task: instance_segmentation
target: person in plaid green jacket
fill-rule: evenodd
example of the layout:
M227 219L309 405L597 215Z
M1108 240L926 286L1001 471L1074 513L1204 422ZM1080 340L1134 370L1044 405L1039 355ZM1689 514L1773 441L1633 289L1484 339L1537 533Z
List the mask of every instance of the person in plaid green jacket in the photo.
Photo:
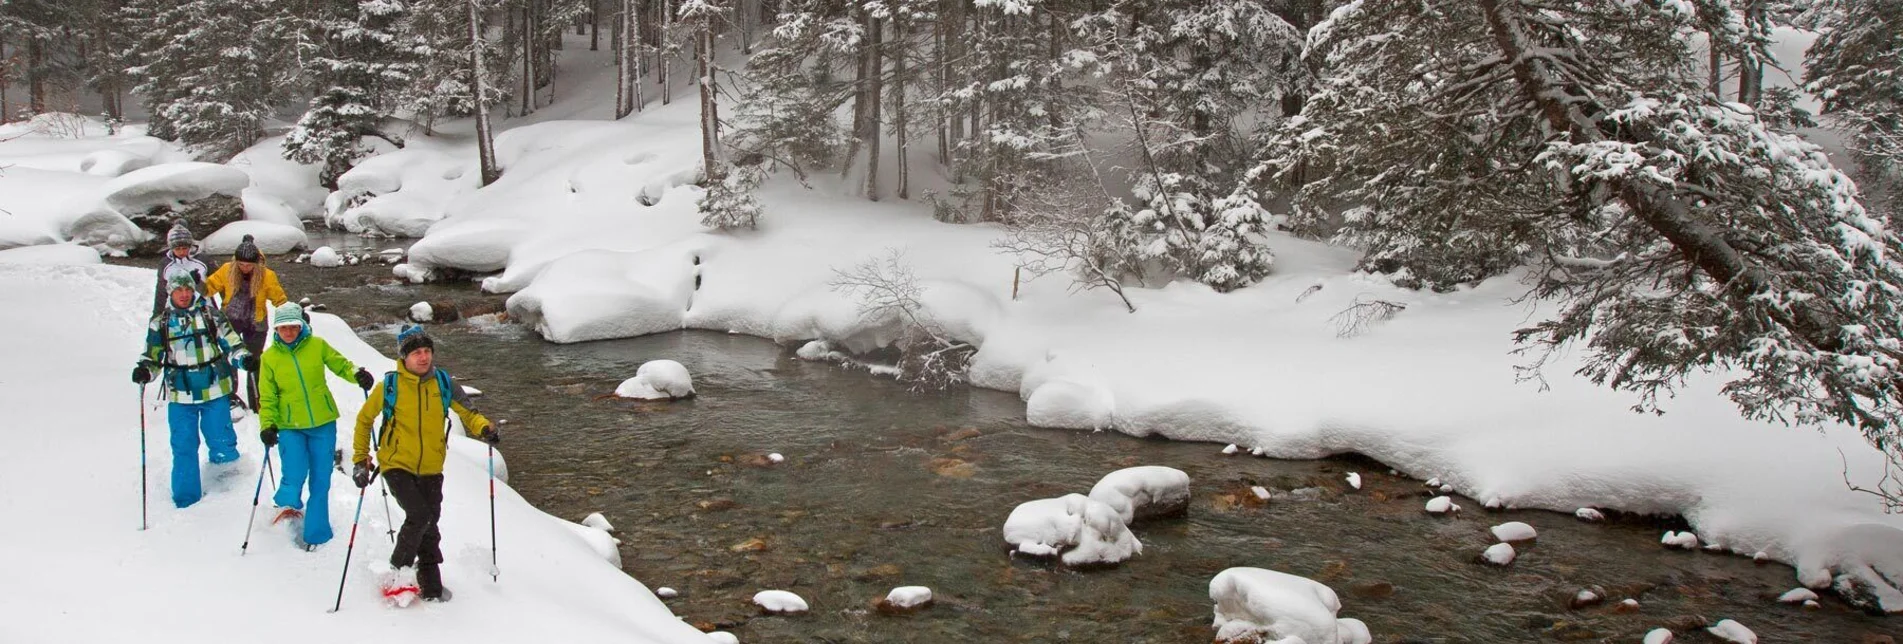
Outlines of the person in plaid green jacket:
M173 460L171 478L172 498L177 507L186 508L202 498L199 459L200 434L209 450L212 464L232 463L238 459L237 441L230 414L229 397L235 391L233 374L237 368L256 369L256 359L222 314L198 293L198 279L188 271L172 270L165 276L169 291L166 309L148 324L145 352L131 377L141 385L154 381L154 368L164 369L163 391L169 402L168 419Z

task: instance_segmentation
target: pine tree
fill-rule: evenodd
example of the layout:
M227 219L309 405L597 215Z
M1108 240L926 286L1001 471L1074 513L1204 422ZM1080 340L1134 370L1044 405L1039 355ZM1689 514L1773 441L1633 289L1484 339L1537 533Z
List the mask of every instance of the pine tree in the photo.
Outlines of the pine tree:
M1471 0L1426 4L1409 0L1365 0L1336 12L1310 36L1324 73L1300 120L1288 125L1264 168L1284 172L1304 161L1329 170L1303 196L1362 204L1366 211L1346 224L1342 238L1368 247L1370 268L1478 279L1527 263L1536 296L1562 302L1558 315L1518 332L1518 340L1547 348L1586 343L1584 375L1601 384L1639 394L1639 409L1658 410L1658 399L1695 371L1724 368L1737 374L1724 390L1748 417L1807 423L1838 421L1856 425L1877 445L1895 445L1903 400L1898 378L1903 340L1903 247L1885 219L1866 213L1855 188L1815 147L1712 95L1693 43L1698 19L1688 4L1588 0L1562 5L1524 0Z
M1903 0L1830 0L1824 7L1821 35L1808 52L1808 89L1823 99L1824 112L1847 136L1850 149L1862 165L1866 185L1879 188L1888 196L1885 202L1891 214L1903 213L1903 71L1903 12Z
M274 113L274 106L296 84L283 81L297 79L292 42L301 29L301 17L284 10L279 0L137 0L124 11L138 36L129 53L134 65L126 71L139 83L134 89L153 115L152 135L176 139L208 158L224 159L242 150L263 135L263 121Z
M745 73L745 92L737 105L737 127L732 142L738 149L767 158L776 166L789 169L804 177L807 168L830 166L838 161L848 136L833 114L853 95L848 83L839 79L845 64L855 56L863 33L856 22L818 0L803 0L786 5L781 24L772 30L749 61Z
M283 144L284 157L303 163L324 163L319 183L334 190L337 179L369 151L361 145L361 138L374 135L401 147L403 142L395 134L383 132L382 122L392 114L401 93L414 82L416 53L422 45L398 29L407 19L407 7L392 0L360 0L349 18L335 17L322 24L326 48L307 62L308 73L320 90L297 125L287 134Z

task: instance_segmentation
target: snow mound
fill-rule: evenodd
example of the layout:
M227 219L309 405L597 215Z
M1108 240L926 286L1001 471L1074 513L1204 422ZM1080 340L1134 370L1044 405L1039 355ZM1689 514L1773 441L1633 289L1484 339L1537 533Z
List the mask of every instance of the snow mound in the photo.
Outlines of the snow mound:
M287 254L298 248L308 246L308 237L302 228L269 221L241 220L229 224L201 240L201 251L209 255L228 255L233 253L246 235L250 235L262 254L269 256Z
M740 641L737 636L731 633L723 631L713 631L706 634L710 640L718 644L739 644Z
M1494 526L1490 529L1491 534L1500 542L1511 542L1532 540L1537 538L1537 531L1527 523L1514 521Z
M1116 410L1115 396L1095 365L1080 361L1061 358L1055 351L1046 354L1044 360L1026 372L1019 386L1020 396L1025 400L1027 421L1034 426L1055 428L1101 430L1114 427Z
M616 530L611 523L599 512L588 514L580 524L607 532L612 532Z
M1434 514L1447 514L1460 512L1461 507L1453 502L1451 498L1446 496L1436 496L1429 500L1424 507L1425 511Z
M247 220L272 223L302 229L302 221L295 209L278 197L265 191L254 185L243 190L240 199Z
M665 599L678 597L678 591L670 587L663 586L656 589L655 593L657 597Z
M1364 644L1371 639L1366 637L1366 626L1356 619L1346 624L1336 616L1340 608L1339 597L1330 587L1307 578L1262 568L1236 567L1225 570L1214 577L1210 583L1210 596L1214 603L1214 624L1217 642L1276 642L1310 644Z
M806 612L809 608L805 600L793 593L780 590L766 590L755 594L752 599L753 603L759 606L768 613L781 614L794 614Z
M1713 626L1706 629L1708 633L1720 639L1737 644L1755 644L1759 641L1755 633L1743 625L1731 619L1723 619Z
M1807 588L1797 588L1786 592L1776 599L1778 602L1788 604L1799 604L1819 599L1818 594Z
M777 464L785 462L785 457L779 453L770 453L767 455L767 459L770 463Z
M92 247L75 244L45 244L0 250L0 265L13 264L58 265L96 264L102 263L99 252Z
M1233 455L1241 451L1236 444L1231 443L1225 446L1221 451L1222 454L1227 455Z
M68 241L114 250L126 249L149 238L150 234L140 229L129 219L119 212L103 208L93 208L75 216L63 217L58 220L58 232L60 237Z
M588 526L564 521L574 534L599 556L605 561L617 568L621 567L622 561L618 548L619 542L604 530Z
M1345 476L1346 482L1354 489L1358 490L1362 488L1362 479L1359 473L1351 472Z
M335 250L328 246L316 248L310 255L309 262L313 267L332 268L344 265L343 257Z
M506 300L510 316L527 324L547 340L560 343L635 336L685 328L684 317L692 303L699 270L693 253L681 247L632 252L588 251L575 253L549 263L534 282ZM422 257L422 252L412 247L412 260ZM485 290L497 290L495 285L485 281Z
M434 321L434 313L432 305L426 301L420 301L409 307L409 316L412 321L425 323Z
M1810 588L1833 587L1849 604L1870 612L1903 613L1903 530L1880 524L1860 524L1817 538L1804 549L1797 562L1799 582Z
M1482 560L1489 564L1500 566L1510 565L1516 558L1516 551L1510 543L1497 543L1487 548L1481 555Z
M1181 515L1187 512L1190 499L1190 478L1184 471L1162 466L1140 466L1119 470L1106 475L1090 490L1089 498L1114 508L1124 523L1155 518Z
M1642 644L1671 644L1675 639L1673 634L1670 630L1663 628L1657 628L1648 632L1644 637Z
M1058 556L1067 565L1115 564L1141 553L1141 543L1128 529L1116 509L1080 494L1070 494L1063 497L1028 501L1014 508L1003 526L1003 539L1020 553L1035 556Z
M1677 548L1689 550L1696 550L1699 545L1698 537L1690 531L1680 532L1666 531L1661 539L1661 543L1668 548Z
M690 374L684 366L672 360L654 360L642 364L634 377L624 381L614 391L618 397L648 400L673 400L695 396Z
M892 589L884 599L884 604L899 609L912 609L925 606L933 601L933 593L928 587L920 586L905 586Z
M1574 516L1581 521L1593 522L1597 522L1605 520L1604 514L1598 510L1591 508L1579 508L1574 512Z
M249 175L242 170L227 165L199 162L183 162L166 164L138 169L112 179L103 187L104 203L115 211L121 213L141 213L159 206L175 207L216 194L238 197L251 181Z
M152 158L127 148L109 148L90 153L80 161L78 168L80 172L100 177L117 177L132 171L147 167L152 164Z

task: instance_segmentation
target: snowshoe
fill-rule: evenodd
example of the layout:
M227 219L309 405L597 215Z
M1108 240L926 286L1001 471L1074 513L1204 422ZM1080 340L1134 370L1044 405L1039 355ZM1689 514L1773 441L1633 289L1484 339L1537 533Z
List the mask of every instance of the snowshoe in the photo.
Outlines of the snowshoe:
M297 521L303 517L302 511L296 508L282 507L276 514L271 521L271 525L277 525L282 522L291 521L293 525L297 525Z
M418 598L421 592L416 580L416 568L409 566L404 566L379 575L379 591L386 603L391 606L400 608L409 606Z

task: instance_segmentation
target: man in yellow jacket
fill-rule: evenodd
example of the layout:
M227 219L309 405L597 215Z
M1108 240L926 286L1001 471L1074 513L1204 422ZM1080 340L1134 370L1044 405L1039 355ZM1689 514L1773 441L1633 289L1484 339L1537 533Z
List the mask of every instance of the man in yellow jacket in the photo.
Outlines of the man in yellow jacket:
M265 322L275 308L286 303L288 299L275 272L264 265L262 255L252 235L246 234L234 252L233 260L219 267L204 280L206 294L222 301L222 309L233 328L240 336L251 355L263 355L268 334ZM250 409L259 409L259 393L256 386L258 373L254 371L249 379L248 405Z
M461 420L468 435L494 445L501 439L490 421L475 410L459 386L433 364L433 342L420 326L409 326L399 334L399 366L372 389L358 415L353 440L354 481L360 489L367 486L378 471L379 462L386 487L406 513L389 563L396 569L391 587L403 588L411 578L425 601L447 601L450 594L443 586L439 565L443 560L437 523L441 513L444 465L449 428L448 414L453 411ZM376 460L371 460L372 426L380 412L385 416L380 434L376 438Z

